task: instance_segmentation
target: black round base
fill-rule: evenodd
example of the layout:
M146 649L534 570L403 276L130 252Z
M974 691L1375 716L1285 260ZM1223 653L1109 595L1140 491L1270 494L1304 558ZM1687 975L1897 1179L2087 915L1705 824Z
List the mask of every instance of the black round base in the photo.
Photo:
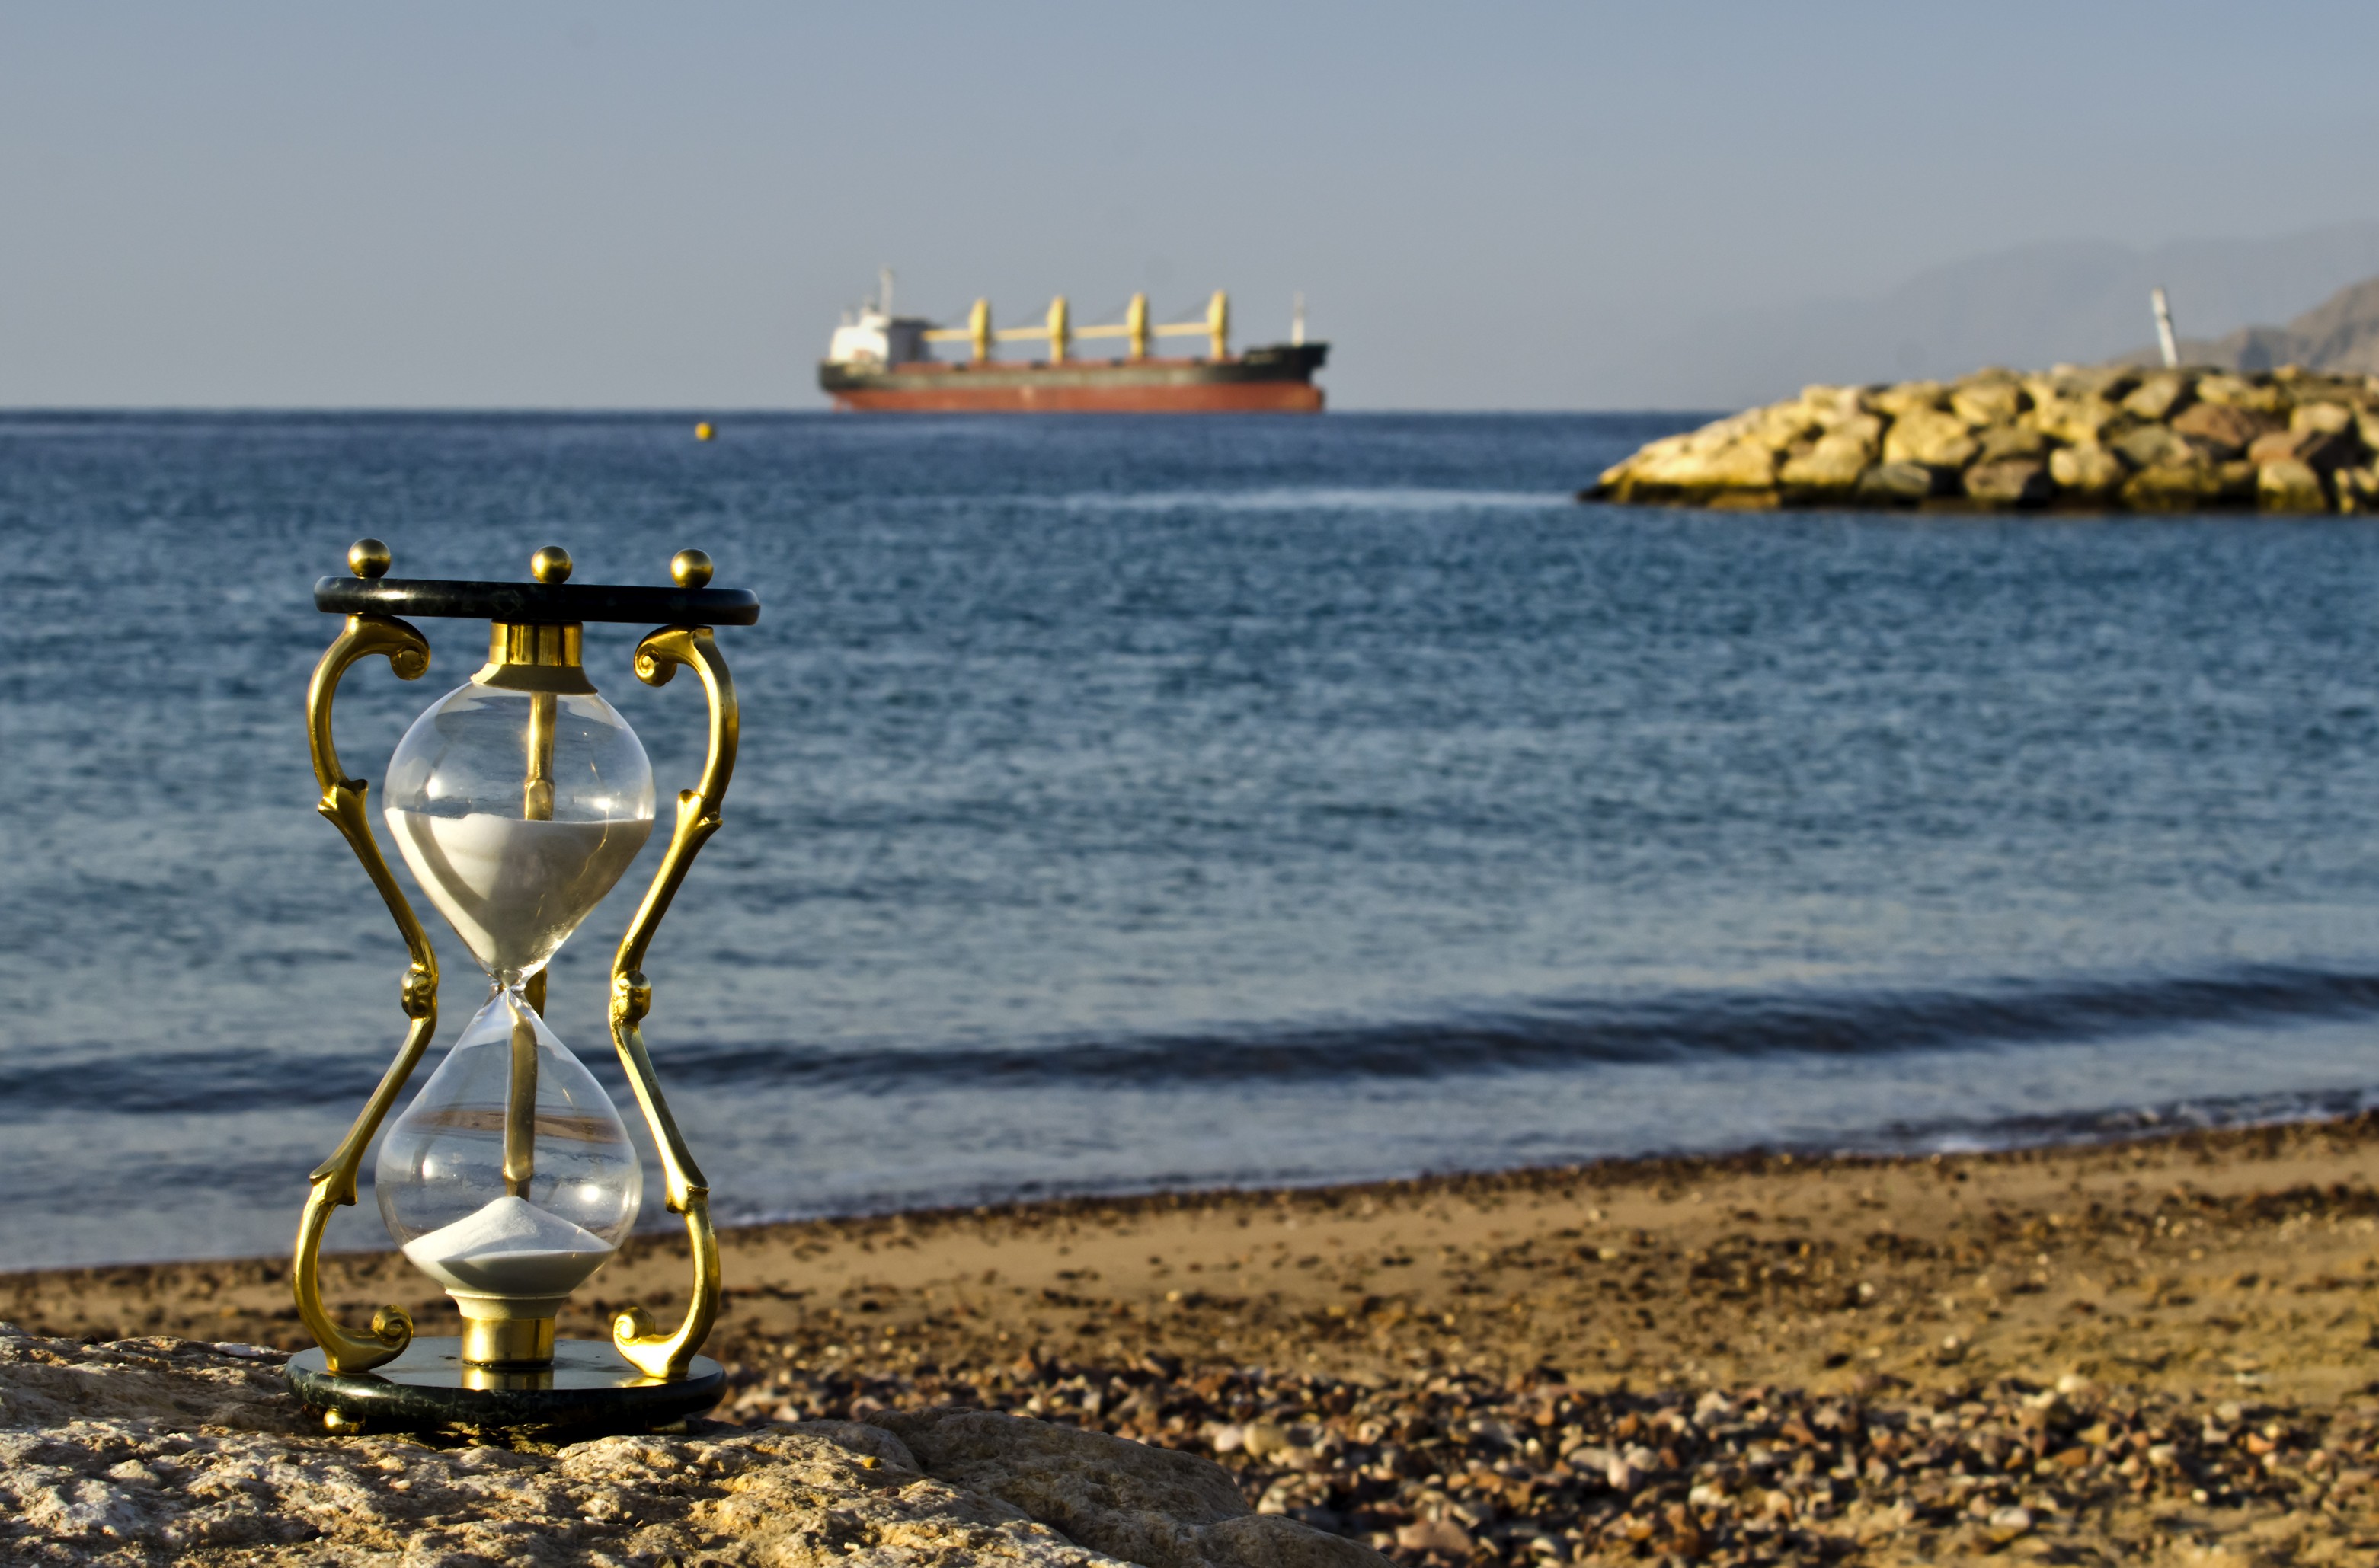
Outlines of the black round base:
M552 1366L534 1371L496 1371L465 1365L459 1337L416 1338L401 1357L367 1372L331 1373L320 1347L298 1352L287 1364L286 1376L299 1401L335 1431L412 1430L450 1428L472 1430L569 1431L585 1435L651 1431L708 1410L724 1395L725 1375L719 1362L697 1355L682 1379L659 1380L643 1374L606 1342L557 1340Z

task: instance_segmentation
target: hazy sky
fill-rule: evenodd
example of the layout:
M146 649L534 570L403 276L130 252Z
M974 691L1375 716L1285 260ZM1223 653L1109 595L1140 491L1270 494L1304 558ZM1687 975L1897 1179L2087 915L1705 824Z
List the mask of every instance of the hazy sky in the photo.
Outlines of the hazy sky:
M2365 78L2379 41L2379 7L2366 4L1587 5L1202 4L1193 6L17 5L0 11L0 404L817 406L813 367L838 312L895 264L905 307L954 315L980 292L1018 322L1066 291L1080 320L1102 319L1140 288L1168 316L1228 287L1242 343L1285 336L1292 290L1306 290L1337 407L1587 407L1631 401L1604 361L1724 307L1878 290L1926 265L2034 240L2258 235L2379 214L2370 180L2379 109Z

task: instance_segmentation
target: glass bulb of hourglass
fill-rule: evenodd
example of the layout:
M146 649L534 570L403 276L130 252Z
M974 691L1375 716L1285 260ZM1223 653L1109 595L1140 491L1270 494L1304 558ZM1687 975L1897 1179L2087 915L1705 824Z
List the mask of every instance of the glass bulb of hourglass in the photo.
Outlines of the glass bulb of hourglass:
M400 852L420 886L500 987L516 985L537 971L619 879L650 834L655 809L650 763L632 729L594 692L531 692L471 683L447 694L416 719L391 757L384 814Z
M376 1195L387 1228L409 1260L453 1293L471 1316L475 1300L511 1303L513 1315L545 1316L606 1261L634 1223L642 1198L641 1165L620 1116L600 1086L513 989L496 994L469 1022L437 1070L383 1138L375 1170Z
M540 690L474 681L436 702L409 728L390 762L384 814L415 877L498 987L382 1141L374 1183L386 1226L412 1262L445 1286L473 1327L546 1321L544 1342L465 1336L465 1357L510 1362L550 1359L550 1321L563 1299L610 1258L637 1216L642 1169L610 1099L529 1006L525 988L625 871L651 832L655 796L649 762L633 731L572 666L534 669L531 678L580 690Z

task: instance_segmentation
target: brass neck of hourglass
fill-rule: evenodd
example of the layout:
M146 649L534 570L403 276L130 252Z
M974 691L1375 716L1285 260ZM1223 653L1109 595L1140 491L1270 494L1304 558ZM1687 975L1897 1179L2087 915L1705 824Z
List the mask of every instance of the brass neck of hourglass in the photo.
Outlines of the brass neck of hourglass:
M510 1043L510 1073L503 1140L502 1173L506 1195L527 1200L535 1175L534 1153L538 1079L537 1043L532 1024L525 1015L513 1020Z
M501 1319L465 1318L460 1356L466 1366L494 1369L530 1369L549 1367L553 1359L556 1321L553 1317Z
M552 694L591 694L597 690L583 669L583 623L574 622L550 624L492 621L488 662L471 677L474 683L495 688Z

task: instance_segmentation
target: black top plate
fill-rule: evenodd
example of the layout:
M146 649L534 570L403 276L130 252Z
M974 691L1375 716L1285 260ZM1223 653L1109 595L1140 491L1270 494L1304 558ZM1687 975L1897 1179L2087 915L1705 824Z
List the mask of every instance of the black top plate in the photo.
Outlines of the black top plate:
M516 624L564 624L574 622L616 622L702 625L750 625L757 621L761 607L755 594L741 589L429 580L324 576L316 581L313 593L318 609L328 613L476 619Z

